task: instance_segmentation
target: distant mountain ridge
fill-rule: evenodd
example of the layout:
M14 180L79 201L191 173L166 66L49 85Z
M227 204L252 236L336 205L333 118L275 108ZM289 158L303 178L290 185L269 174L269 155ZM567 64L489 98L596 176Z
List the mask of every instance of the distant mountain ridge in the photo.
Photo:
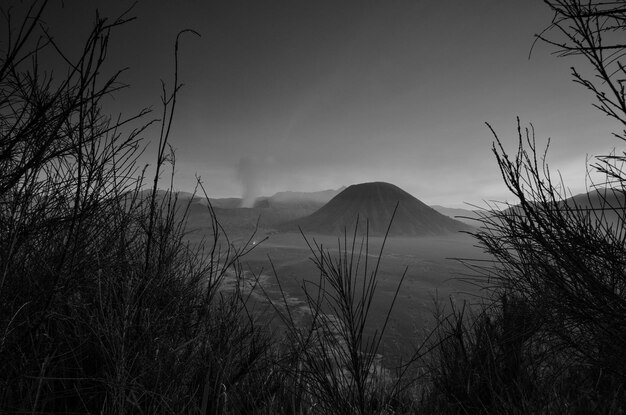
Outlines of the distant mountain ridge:
M271 196L264 196L257 198L254 204L253 208L294 208L310 210L309 214L322 206L339 193L345 189L345 186L335 190L331 189L321 191L309 192L287 191L278 192ZM242 198L211 198L210 200L212 205L219 208L241 208Z
M475 219L481 218L479 212L474 210L459 208L451 208L438 205L430 205L431 208L444 215L452 218L464 223L474 226L478 226L480 222Z
M390 230L390 236L415 236L436 235L468 230L472 227L439 213L416 198L393 184L382 182L372 182L353 185L348 187L311 215L280 225L278 229L284 231L293 231L301 228L305 233L340 234L346 230L353 232L357 217L361 218L359 232L364 232L367 220L369 234L373 236L385 234L397 203L398 208Z
M453 220L449 216L455 215L470 216L472 211L451 209L437 206L441 214L433 215L437 209L433 209L398 187L385 182L373 182L369 190L358 187L369 183L350 186L351 190L338 200L343 204L340 208L330 206L316 216L319 224L308 218L350 188L343 187L339 189L314 192L301 192L291 191L279 192L269 197L258 198L253 208L241 208L241 198L211 198L210 200L219 221L226 229L235 234L246 234L252 232L258 222L259 229L269 232L274 230L297 231L300 225L298 221L306 219L303 228L312 233L316 232L330 234L342 233L345 228L353 227L358 214L362 226L369 217L371 234L382 234L386 229L397 200L402 202L392 228L392 235L433 235L469 229L476 223ZM188 192L176 192L179 203L191 200L190 221L191 227L200 227L210 223L207 199ZM159 190L156 197L160 200L167 195L169 191ZM369 195L378 195L378 202L368 201ZM345 204L346 195L350 196L350 205ZM141 195L148 196L151 192L145 189ZM350 195L354 190L361 190ZM389 203L382 201L389 199Z
M566 215L575 215L578 217L588 216L591 220L591 224L603 224L603 226L616 226L622 229L626 224L626 196L622 190L609 188L599 188L575 195L558 202L559 210ZM525 214L520 205L513 205L503 211L507 214L524 216Z

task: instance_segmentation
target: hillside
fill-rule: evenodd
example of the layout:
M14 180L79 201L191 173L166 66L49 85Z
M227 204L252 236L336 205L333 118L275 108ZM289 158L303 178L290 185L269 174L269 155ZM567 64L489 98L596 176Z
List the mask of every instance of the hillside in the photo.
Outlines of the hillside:
M478 211L474 210L459 208L451 208L439 205L431 205L430 207L442 214L451 218L453 218L461 222L474 226L478 226L479 222L477 220L480 216Z

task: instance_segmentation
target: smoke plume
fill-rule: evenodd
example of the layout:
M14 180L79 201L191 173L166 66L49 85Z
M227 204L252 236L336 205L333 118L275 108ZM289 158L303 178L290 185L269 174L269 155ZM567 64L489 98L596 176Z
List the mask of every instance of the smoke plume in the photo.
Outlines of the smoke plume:
M238 167L238 178L242 185L243 190L242 195L242 202L241 207L249 208L253 207L256 200L260 195L262 180L264 173L264 169L262 163L258 160L247 157L244 157L240 159Z

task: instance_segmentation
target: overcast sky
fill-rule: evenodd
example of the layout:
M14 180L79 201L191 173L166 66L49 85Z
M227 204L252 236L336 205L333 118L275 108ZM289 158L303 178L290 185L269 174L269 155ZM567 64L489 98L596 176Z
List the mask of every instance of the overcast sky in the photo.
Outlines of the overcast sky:
M259 196L285 190L316 191L369 181L390 181L427 203L454 206L508 197L490 149L493 138L484 122L491 123L510 150L516 149L516 117L534 124L541 144L551 136L550 166L560 170L574 193L584 190L585 157L605 153L620 144L609 135L617 125L592 108L592 95L571 81L570 66L584 67L584 61L554 57L549 46L538 44L528 58L535 35L550 24L552 16L541 0L381 0L377 1L211 0L165 1L141 0L130 13L139 19L114 32L109 54L111 66L130 67L123 77L132 87L116 97L114 110L128 114L143 106L159 106L160 78L171 83L174 40L179 29L196 29L202 37L184 36L180 51L180 79L185 85L180 94L171 142L176 149L178 189L191 190L196 172L200 175L211 197L241 196L243 189L242 180L253 180ZM117 16L134 2L69 0L51 2L46 18L57 38L69 47L86 33L97 6L104 15Z

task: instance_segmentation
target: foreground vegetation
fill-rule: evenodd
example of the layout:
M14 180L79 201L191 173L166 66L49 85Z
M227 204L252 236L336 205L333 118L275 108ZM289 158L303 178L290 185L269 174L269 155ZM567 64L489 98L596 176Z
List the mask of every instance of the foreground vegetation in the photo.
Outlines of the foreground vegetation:
M310 317L305 322L295 317L287 300L272 303L276 324L251 310L240 261L252 245L233 246L212 214L212 233L200 244L190 245L185 237L188 204L180 203L173 192L157 192L158 180L174 159L167 146L179 85L175 68L173 86L164 92L154 175L147 179L137 161L149 122L130 128L148 115L144 110L126 120L102 114L103 101L120 88L119 72L102 79L109 35L126 19L97 20L80 57L69 62L65 78L55 79L38 65L37 56L45 51L63 52L38 24L47 4L35 2L3 51L0 70L0 411L11 413L415 413L623 413L626 370L625 221L623 154L598 158L595 168L607 174L599 210L565 202L564 186L553 181L535 142L534 131L518 126L519 151L514 157L506 154L497 136L494 151L505 181L520 204L485 210L475 238L494 258L490 262L468 261L473 282L481 285L487 295L476 305L444 304L437 309L438 326L395 371L379 359L386 323L373 335L365 335L375 294L379 260L372 263L367 239L345 234L336 255L311 241L311 256L319 271L319 280L304 287ZM626 72L620 61L623 46L606 40L624 32L625 3L597 4L572 0L547 2L557 16L545 39L567 53L585 56L603 82L595 84L574 73L578 82L592 91L601 110L626 126L626 95L619 79ZM236 281L234 290L221 289L226 277Z

